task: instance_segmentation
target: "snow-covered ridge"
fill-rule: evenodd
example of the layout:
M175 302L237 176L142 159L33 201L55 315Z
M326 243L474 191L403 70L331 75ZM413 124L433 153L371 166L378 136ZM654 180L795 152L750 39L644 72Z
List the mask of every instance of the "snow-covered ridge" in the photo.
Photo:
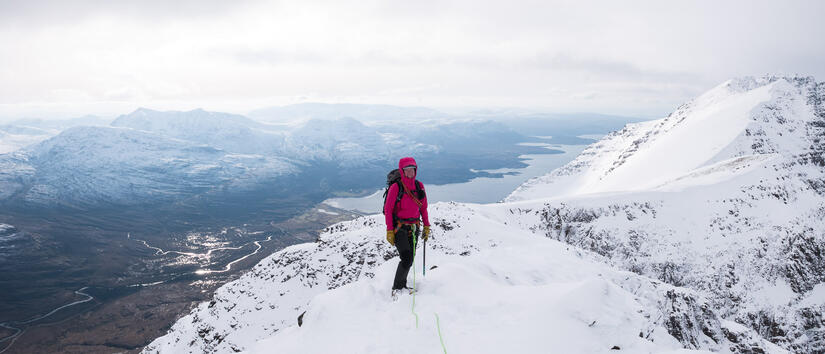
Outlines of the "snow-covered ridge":
M607 136L584 151L579 158L562 168L528 182L505 199L511 201L529 199L533 194L539 197L645 190L666 185L707 166L748 155L774 153L790 156L804 152L817 135L808 133L815 117L811 109L822 109L808 103L809 97L820 97L814 93L822 88L810 78L787 78L768 77L759 79L749 78L730 80L682 106L669 116L659 120L632 124Z
M394 249L383 240L383 224L377 215L331 226L316 243L291 246L265 259L238 280L219 289L212 301L204 303L176 323L168 334L145 348L144 352L213 352L218 353L248 350L252 352L328 352L333 346L346 345L347 352L429 352L441 349L434 331L433 312L439 313L451 352L497 352L513 346L520 352L542 352L548 335L558 341L551 344L577 352L608 350L614 346L625 349L667 351L684 347L717 349L724 346L771 347L752 332L728 324L711 311L700 294L624 271L614 270L599 261L600 257L536 235L512 224L530 224L535 216L519 216L515 223L511 209L502 205L437 204L433 206L434 234L428 245L427 266L438 265L423 278L418 263L420 329L416 331L408 297L392 303L388 293L396 262ZM419 339L415 347L398 349L396 339L411 336ZM536 336L549 320L556 321L559 332ZM376 337L394 326L410 331ZM296 328L297 317L303 313L304 327ZM565 335L579 336L576 342L565 341ZM551 319L540 318L545 311L556 316ZM531 328L515 337L508 335ZM554 299L544 303L545 296Z
M265 259L249 273L221 288L213 298L176 323L168 334L146 347L145 352L312 352L347 351L363 353L442 351L433 314L441 315L441 330L449 352L546 352L550 346L565 352L606 352L615 347L634 352L674 352L680 348L746 353L825 352L825 300L822 296L825 279L825 163L825 84L803 76L732 79L684 106L663 120L630 125L590 146L577 160L517 189L506 202L492 205L433 204L434 235L427 245L427 263L439 266L426 274L417 297L418 328L407 297L392 303L387 296L396 261L394 249L383 241L384 227L376 215L332 226L316 243L290 247ZM397 344L401 339L421 344L411 349ZM303 311L303 327L295 322Z
M539 211L545 220L541 229L547 236L603 254L619 267L705 293L722 316L751 328L773 342L797 352L825 351L825 339L822 334L825 299L812 290L825 280L825 208L825 147L821 138L825 135L825 85L807 77L767 78L728 81L661 120L632 125L589 147L579 158L563 168L526 183L506 199L510 201L556 196ZM724 112L705 122L708 131L734 120L739 133L709 134L708 146L696 146L699 141L679 149L655 150L676 141L684 141L678 135L687 130L679 127L710 112ZM693 151L705 152L697 162L673 172L661 156L677 158ZM767 95L765 99L752 101L753 95ZM626 188L615 183L619 178L628 183ZM635 181L624 179L635 173ZM625 167L624 176L617 172Z

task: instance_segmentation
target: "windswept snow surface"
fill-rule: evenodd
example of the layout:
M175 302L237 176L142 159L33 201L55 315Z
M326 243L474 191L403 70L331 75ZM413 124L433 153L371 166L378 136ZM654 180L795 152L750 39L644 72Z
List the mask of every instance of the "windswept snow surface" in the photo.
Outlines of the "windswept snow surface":
M517 201L547 200L541 212L546 236L599 253L621 268L703 292L723 316L754 329L770 341L797 352L825 351L825 298L813 291L825 280L825 109L825 85L807 77L766 77L730 80L660 120L630 125L587 148L581 156L566 166L525 183L505 200L517 205Z
M147 353L211 352L394 353L442 352L434 315L438 314L445 349L452 353L590 353L611 352L614 347L630 353L670 353L693 350L745 353L824 352L825 340L825 170L825 84L801 76L734 79L687 104L663 120L631 125L591 145L572 163L523 184L503 203L485 205L436 202L430 209L434 235L427 244L427 266L438 265L422 278L420 254L416 261L415 279L420 285L415 300L407 294L394 303L388 293L397 260L395 249L385 242L382 217L378 214L331 226L315 243L289 247L267 258L241 278L220 288L212 301L202 304L175 324L168 334L144 348ZM303 312L303 327L295 323Z
M422 275L423 254L418 254L414 271L419 292L416 296L417 329L411 295L402 295L395 303L388 292L397 262L393 248L380 237L384 229L379 216L371 216L335 225L322 235L318 243L293 246L270 256L238 280L220 288L212 302L204 303L177 323L168 334L147 346L143 352L229 352L244 350L251 353L284 352L319 353L414 353L442 351L435 317L438 313L444 343L450 352L499 353L503 352L546 353L550 347L569 353L609 352L615 345L631 352L670 352L682 348L682 344L668 333L665 322L673 308L688 313L684 316L698 328L692 335L701 346L719 347L698 330L703 325L721 332L720 322L712 317L706 320L697 315L702 300L697 294L625 271L616 270L599 261L598 256L541 236L517 225L530 223L525 219L517 223L507 205L437 204L432 207L435 227L432 239L427 244L427 267L438 266ZM303 327L297 327L296 318L305 310ZM414 284L412 272L407 284ZM685 304L684 297L697 304Z
M550 239L537 239L528 232L515 233L505 226L488 220L462 232L470 243L482 231L496 237L484 239L477 252L464 257L451 256L441 249L431 249L427 261L439 267L429 271L425 279L422 275L420 254L415 269L418 292L414 301L411 295L402 295L396 302L390 298L388 288L396 267L395 258L375 269L376 276L315 296L307 306L302 327L292 325L251 347L248 353L442 353L441 339L449 353L607 353L615 346L625 351L642 353L667 352L681 348L680 343L668 334L664 327L656 326L646 308L656 297L652 294L633 295L630 283L645 282L634 275L614 271L601 264L583 259L572 249ZM616 284L627 283L629 291Z

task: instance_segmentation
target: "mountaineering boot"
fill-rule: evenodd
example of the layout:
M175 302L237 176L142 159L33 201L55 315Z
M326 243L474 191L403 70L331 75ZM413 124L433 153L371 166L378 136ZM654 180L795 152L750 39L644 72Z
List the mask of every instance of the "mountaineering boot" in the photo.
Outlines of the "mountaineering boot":
M399 296L402 292L403 289L392 289L391 297L393 301L397 301Z
M406 290L410 295L415 294L417 291L417 289L408 287L404 287L403 290Z

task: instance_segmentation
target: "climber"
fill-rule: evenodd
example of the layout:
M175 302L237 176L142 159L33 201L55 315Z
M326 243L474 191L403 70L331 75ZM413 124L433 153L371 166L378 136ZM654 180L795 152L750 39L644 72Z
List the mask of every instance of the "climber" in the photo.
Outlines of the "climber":
M391 171L388 175L388 187L385 193L384 210L387 230L386 237L388 242L396 247L399 253L400 259L393 282L392 291L393 299L402 290L415 291L407 286L407 275L413 262L414 252L414 237L421 235L426 242L430 233L430 225L427 210L427 200L423 184L415 179L417 174L417 165L413 157L405 157L399 160L399 169ZM419 229L423 220L423 230Z

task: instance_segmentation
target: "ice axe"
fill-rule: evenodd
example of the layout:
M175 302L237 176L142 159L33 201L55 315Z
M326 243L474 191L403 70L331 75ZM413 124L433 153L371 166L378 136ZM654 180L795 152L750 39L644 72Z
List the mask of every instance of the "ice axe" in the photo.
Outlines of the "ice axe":
M423 268L423 276L426 276L426 252L427 246L426 248L427 238L429 237L425 237L424 240L423 258L422 262Z

